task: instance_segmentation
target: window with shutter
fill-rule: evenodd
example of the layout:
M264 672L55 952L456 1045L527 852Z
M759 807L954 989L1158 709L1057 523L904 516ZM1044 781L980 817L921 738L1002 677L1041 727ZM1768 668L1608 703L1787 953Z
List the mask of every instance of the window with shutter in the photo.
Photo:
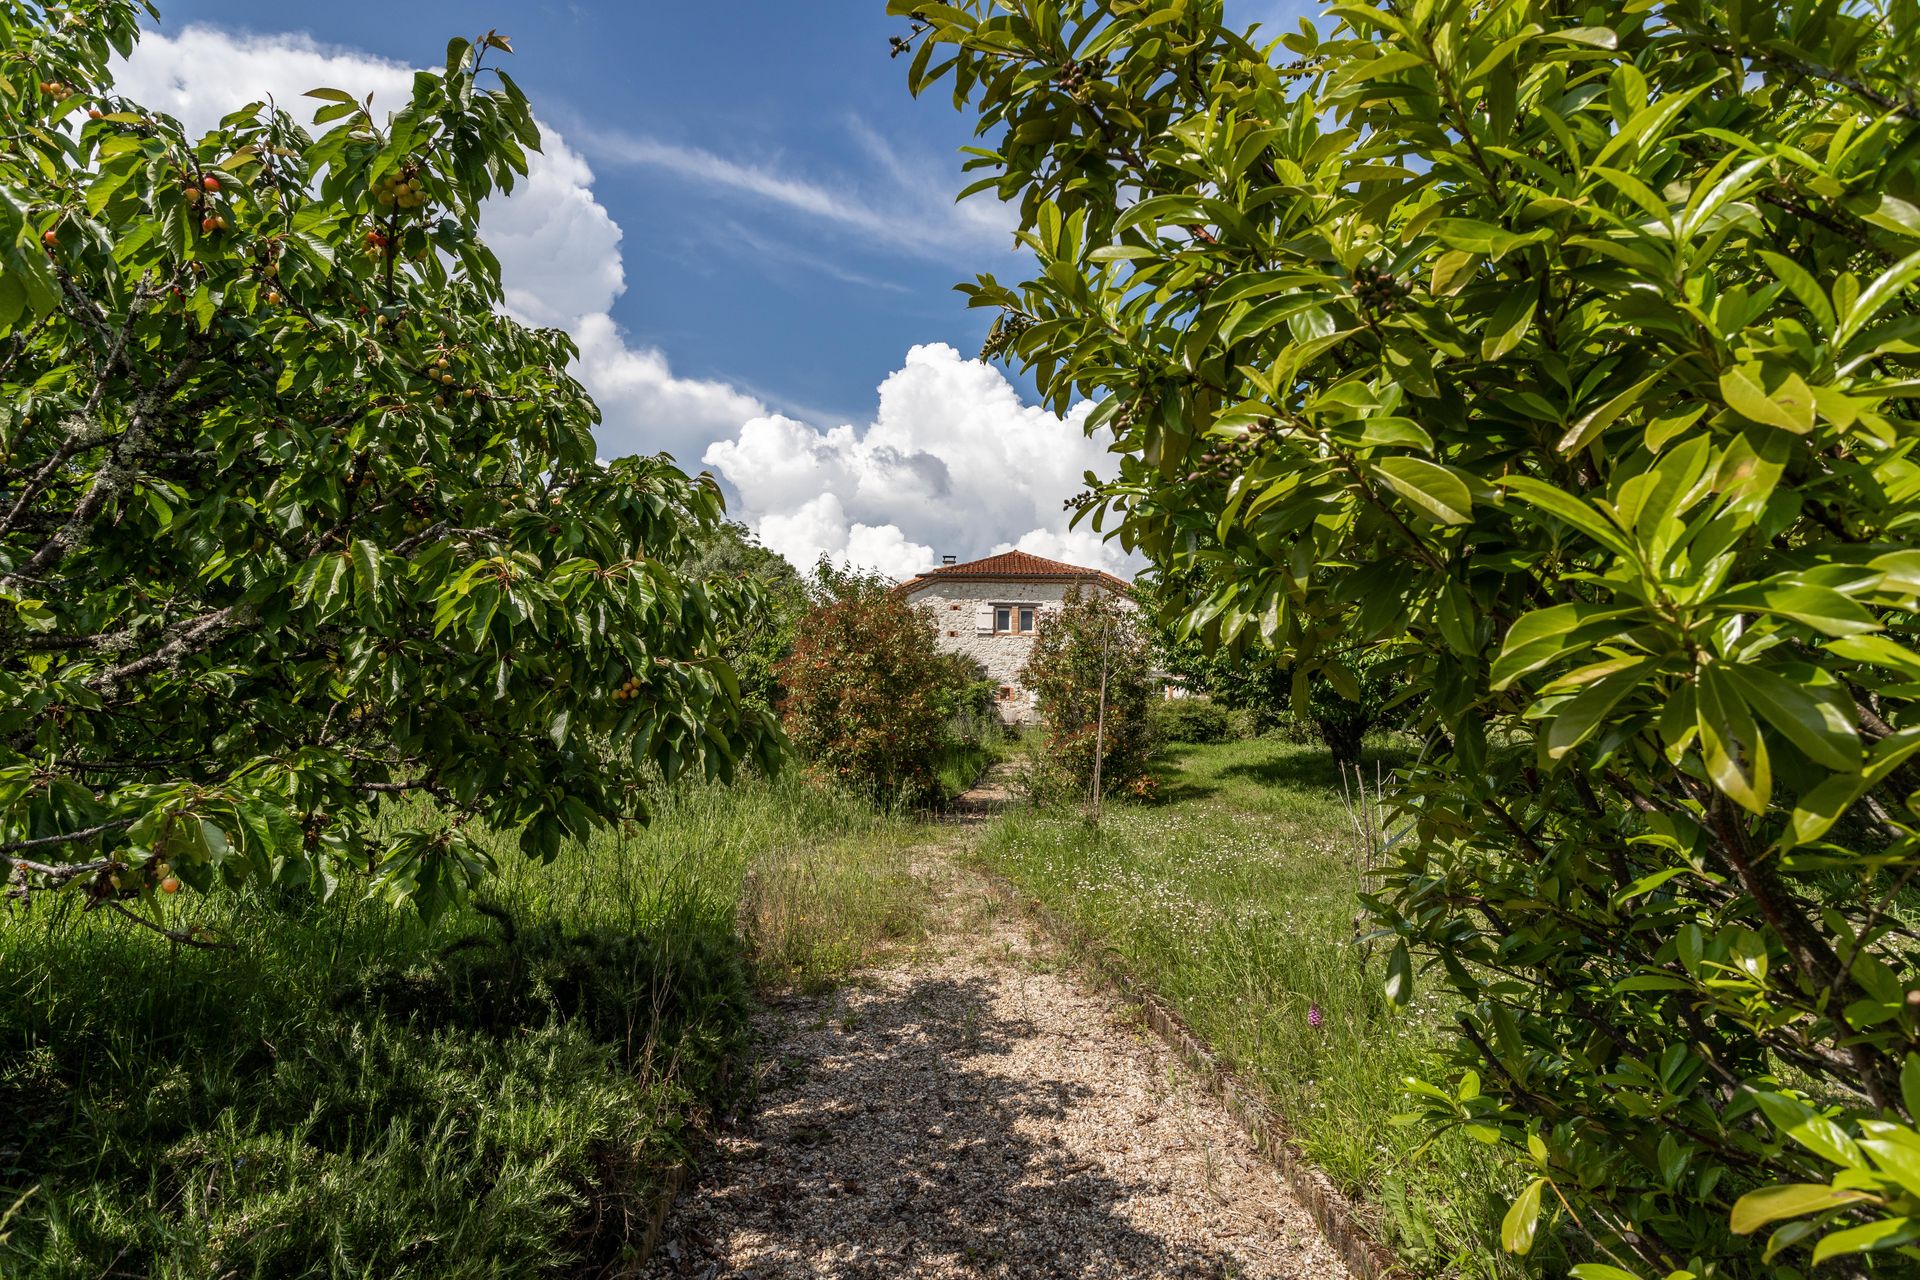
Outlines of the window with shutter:
M990 604L981 604L976 607L976 630L983 633L991 633L994 629L994 607Z

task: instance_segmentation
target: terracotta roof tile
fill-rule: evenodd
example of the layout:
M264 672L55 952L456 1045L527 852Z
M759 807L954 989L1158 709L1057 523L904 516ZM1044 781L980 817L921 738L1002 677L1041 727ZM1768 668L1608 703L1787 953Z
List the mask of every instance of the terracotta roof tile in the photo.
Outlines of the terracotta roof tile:
M987 580L1032 579L1066 579L1098 581L1112 589L1130 593L1131 585L1123 579L1101 570L1074 565L1015 550L960 564L946 565L928 570L901 584L901 590L912 589L938 579Z

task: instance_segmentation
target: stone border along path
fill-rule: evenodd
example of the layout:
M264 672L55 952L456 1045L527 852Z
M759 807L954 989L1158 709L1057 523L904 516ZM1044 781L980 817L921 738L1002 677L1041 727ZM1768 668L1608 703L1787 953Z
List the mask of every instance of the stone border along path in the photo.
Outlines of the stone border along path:
M748 1113L717 1134L717 1149L672 1210L640 1277L872 1280L895 1277L1202 1278L1224 1280L1346 1280L1348 1271L1285 1180L1167 1045L1143 1029L1138 1014L1072 971L1062 951L953 856L1006 792L990 784L970 791L948 838L915 850L932 903L926 940L823 995L777 998L754 1020L759 1095Z

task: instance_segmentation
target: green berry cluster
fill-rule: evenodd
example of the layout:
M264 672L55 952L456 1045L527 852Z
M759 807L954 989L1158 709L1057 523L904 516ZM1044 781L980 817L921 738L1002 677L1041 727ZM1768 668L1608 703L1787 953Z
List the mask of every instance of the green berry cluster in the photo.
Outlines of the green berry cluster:
M997 359L1013 347L1019 337L1032 327L1035 322L1032 317L1019 312L1007 311L998 316L980 350L979 358L984 361Z
M1223 481L1247 467L1260 451L1264 438L1275 430L1271 421L1262 421L1252 425L1244 435L1220 442L1199 456L1200 467L1187 474L1186 481L1195 482L1210 478Z
M1368 264L1362 264L1353 270L1353 295L1362 307L1381 315L1390 314L1400 307L1404 299L1412 294L1412 286L1390 273Z
M1093 63L1069 59L1062 67L1056 81L1060 88L1070 94L1077 93L1088 81L1097 77L1098 67Z

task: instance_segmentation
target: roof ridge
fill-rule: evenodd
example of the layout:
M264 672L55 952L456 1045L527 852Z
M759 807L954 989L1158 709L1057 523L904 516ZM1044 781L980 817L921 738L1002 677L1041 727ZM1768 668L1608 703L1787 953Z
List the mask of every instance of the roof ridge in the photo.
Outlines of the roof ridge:
M925 570L909 578L901 587L911 586L931 580L943 579L1043 577L1099 580L1131 592L1131 583L1103 569L1076 565L1015 548L963 563L947 564Z

